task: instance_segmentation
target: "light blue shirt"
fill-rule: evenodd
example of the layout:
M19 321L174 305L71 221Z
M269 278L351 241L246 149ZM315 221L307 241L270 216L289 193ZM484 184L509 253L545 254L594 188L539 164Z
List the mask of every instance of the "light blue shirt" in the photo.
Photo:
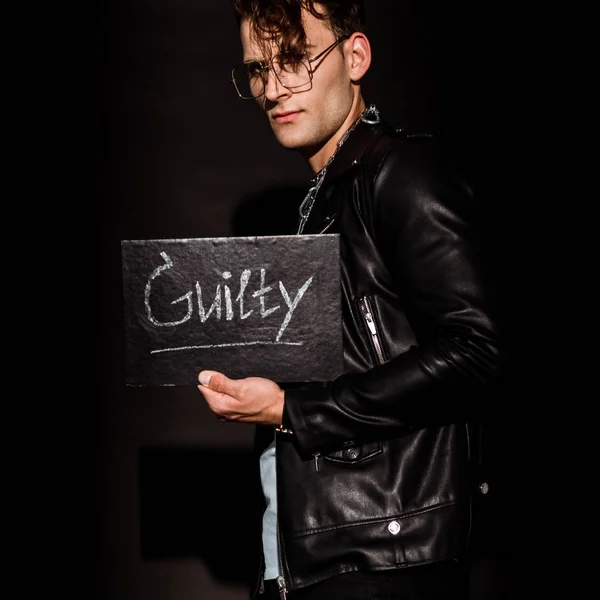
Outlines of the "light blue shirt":
M263 515L262 532L262 536L265 564L265 570L264 579L273 579L279 576L279 562L277 538L277 511L275 441L275 439L262 454L260 458L260 470L262 487L266 503L266 508Z

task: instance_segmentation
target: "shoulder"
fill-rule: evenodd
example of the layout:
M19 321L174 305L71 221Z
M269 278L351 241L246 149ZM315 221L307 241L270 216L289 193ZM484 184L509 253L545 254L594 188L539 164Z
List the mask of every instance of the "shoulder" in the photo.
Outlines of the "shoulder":
M375 136L363 158L364 176L370 179L373 187L372 202L374 203L373 210L382 211L389 217L391 211L397 215L413 211L428 213L435 211L471 211L473 207L473 191L469 180L467 166L460 153L450 145L430 133L408 132L385 125Z
M465 167L464 162L458 152L432 133L426 132L411 132L385 125L377 134L364 156L364 165L372 170L375 177L380 179L390 175L407 178L414 180L419 178L440 177L450 176L455 177L465 177Z

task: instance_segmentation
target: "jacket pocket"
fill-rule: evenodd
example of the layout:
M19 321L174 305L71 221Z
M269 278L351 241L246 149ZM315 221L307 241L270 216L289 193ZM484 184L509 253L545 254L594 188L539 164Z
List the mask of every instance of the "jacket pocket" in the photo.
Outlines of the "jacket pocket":
M367 295L358 299L358 306L361 318L365 328L366 334L368 338L370 347L377 363L382 364L387 360L383 344L383 340L375 314L373 301L371 297Z
M344 444L343 448L337 451L328 453L323 455L324 459L329 461L350 464L354 464L362 462L382 453L383 450L381 441L377 441L360 444L354 441L349 441Z

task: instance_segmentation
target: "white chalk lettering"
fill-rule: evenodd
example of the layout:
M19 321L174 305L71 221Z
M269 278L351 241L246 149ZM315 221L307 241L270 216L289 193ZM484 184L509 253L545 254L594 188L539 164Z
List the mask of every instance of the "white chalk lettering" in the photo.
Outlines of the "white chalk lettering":
M260 276L261 288L252 294L253 297L259 297L260 307L260 313L263 318L268 316L280 308L279 305L268 310L265 310L265 302L264 295L273 289L269 286L265 287L265 269L261 269Z
M240 318L243 320L250 316L254 310L252 308L248 313L244 313L243 302L243 295L250 279L251 271L247 269L242 272L240 279L240 290L236 300L239 304L240 310Z
M225 284L225 290L226 312L226 319L229 320L233 319L234 315L232 304L231 293L230 288ZM232 275L227 271L222 273L223 279L230 279Z
M210 317L214 310L216 314L216 318L219 319L221 318L221 288L220 284L217 285L215 293L215 298L208 312L206 312L203 304L202 295L202 291L201 287L197 281L195 285L198 299L198 311L201 322L204 323Z
M313 277L311 276L298 291L292 303L282 281L279 282L280 291L289 309L280 328L276 338L278 342L291 320L294 311L310 285L312 283Z
M234 320L237 315L242 321L248 319L255 311L254 307L247 310L246 304L251 303L252 299L258 299L259 309L257 313L264 320L282 307L278 304L267 308L267 296L278 289L287 307L287 311L279 328L274 342L247 341L238 345L248 345L260 343L283 343L301 345L301 342L282 342L281 338L289 325L297 308L313 280L313 276L309 277L298 290L292 299L283 282L279 281L277 286L266 284L266 269L260 268L258 289L251 293L249 289L252 276L252 269L242 269L239 280L239 291L235 296L229 283L217 283L213 298L207 297L203 298L203 288L199 281L194 282L194 288L169 303L172 305L183 304L187 306L183 317L177 320L161 322L157 319L150 302L153 284L158 277L169 269L174 268L174 263L164 251L160 253L165 263L154 270L146 283L144 300L147 317L153 325L164 327L175 327L188 321L193 317L194 291L196 296L198 318L202 324L207 323L211 317L215 320L221 320L222 316L228 321ZM232 272L224 271L219 274L226 281L232 280ZM237 345L237 343L224 343L198 347L218 347ZM237 304L237 313L234 304Z
M173 263L170 258L165 252L161 252L160 254L166 264L156 268L150 276L145 287L145 298L144 302L147 316L151 323L157 326L164 326L171 327L179 325L189 320L192 315L192 291L188 292L179 298L170 303L173 304L186 300L188 304L187 314L181 319L177 321L165 322L161 322L154 318L150 304L150 298L152 283L162 272L173 267Z

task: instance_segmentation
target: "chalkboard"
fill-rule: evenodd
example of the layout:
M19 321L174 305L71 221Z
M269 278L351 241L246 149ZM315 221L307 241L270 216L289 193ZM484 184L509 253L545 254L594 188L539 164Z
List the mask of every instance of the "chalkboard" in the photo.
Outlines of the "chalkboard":
M196 385L198 372L205 369L222 371L230 377L262 376L281 382L327 381L335 378L342 370L342 333L338 234L136 240L123 240L121 244L125 331L126 386Z

